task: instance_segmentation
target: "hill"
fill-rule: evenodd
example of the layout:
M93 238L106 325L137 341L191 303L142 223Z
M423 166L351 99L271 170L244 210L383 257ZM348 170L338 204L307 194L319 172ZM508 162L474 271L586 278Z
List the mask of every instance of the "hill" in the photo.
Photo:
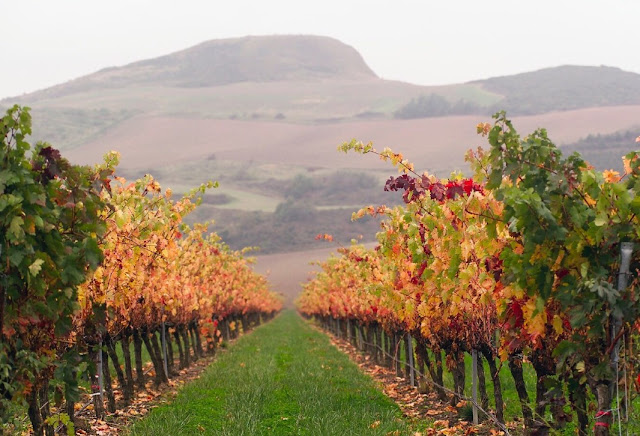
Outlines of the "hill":
M599 169L613 169L618 171L624 173L623 163L621 157L625 155L630 151L637 148L636 139L640 134L640 121L635 127L630 130L625 130L619 131L609 134L591 134L574 142L565 144L562 148L564 153L578 152L591 164Z
M306 35L280 35L214 40L171 54L118 67L112 67L38 92L0 101L0 107L16 103L30 105L34 110L34 137L56 143L64 150L85 145L101 138L123 123L140 117L163 116L169 119L212 119L324 125L357 121L376 122L395 118L406 119L446 117L453 115L473 115L485 117L503 108L515 116L594 107L640 104L640 75L609 67L564 66L515 75L446 86L423 86L379 79L355 49L332 38Z
M613 67L573 66L563 66L508 76L497 77L470 83L480 85L484 90L504 96L497 105L492 106L492 110L504 110L516 114L534 114L591 107L595 107L640 104L640 75Z
M336 151L337 145L352 138L373 142L378 149L388 146L402 153L419 168L445 177L452 170L467 170L463 154L469 149L486 144L486 140L476 135L477 122L490 121L490 117L469 115L407 120L354 121L317 125L280 122L142 117L127 121L95 141L68 151L66 155L76 162L91 163L98 161L103 154L116 146L122 153L121 171L130 179L148 173L154 174L164 186L171 186L175 192L182 192L209 179L219 180L221 186L195 213L199 220L215 219L221 225L217 228L233 246L260 245L268 252L307 248L316 244L313 238L322 224L330 223L331 228L322 227L322 233L335 233L343 244L360 234L372 234L372 222L353 225L349 222L350 213L365 205L401 201L397 195L383 196L384 180L395 171L373 156L344 155ZM605 134L628 129L637 124L640 105L583 109L530 116L513 117L514 126L523 134L544 126L557 144L573 143L591 132ZM616 150L617 159L634 147L633 142L625 152Z
M33 94L28 98L37 100L57 98L98 89L125 88L136 86L152 87L156 86L186 88L201 88L245 82L304 81L328 79L356 80L375 79L375 75L355 49L329 37L303 35L299 36L279 36L248 37L208 41L188 49L156 58L136 62L120 67L105 68L97 72Z
M0 107L17 103L32 106L34 115L34 135L36 139L46 139L57 143L64 150L88 143L122 123L137 116L164 116L175 118L222 119L323 124L357 120L375 120L391 118L394 111L415 97L427 93L434 93L452 101L469 100L481 106L491 105L501 98L474 85L458 85L426 87L378 78L355 49L332 38L306 35L282 35L278 36L259 36L209 41L179 52L118 67L111 67L44 90L0 101Z
M216 219L221 225L215 227L235 249L243 245L262 245L267 253L315 247L314 235L320 232L333 233L342 244L361 234L372 235L377 225L375 221L349 223L350 213L365 204L400 201L394 196L385 196L381 188L392 169L373 158L337 154L336 146L353 138L374 142L379 149L388 146L402 152L420 168L444 177L452 170L465 171L464 152L485 142L474 133L477 122L490 121L490 113L507 107L518 130L523 133L546 126L552 139L560 144L570 144L586 136L627 131L637 125L640 111L639 75L607 67L559 67L519 75L444 86L421 86L377 78L356 50L332 38L298 35L213 40L166 56L105 69L51 88L0 102L0 106L18 103L33 107L34 140L45 139L63 151L74 162L91 164L100 161L103 154L113 148L123 153L119 173L131 179L149 172L178 194L211 178L221 183L221 189L207 195L192 220ZM624 154L634 145L617 147L612 154ZM598 148L598 155L607 156L607 149Z
M457 100L446 98L434 92L417 96L394 112L395 118L409 119L455 115L476 114L488 115L503 110L515 115L529 115L594 107L629 105L640 105L640 75L611 67L572 66L568 65L514 75L469 82L466 86L476 86L490 94L499 97L492 103L480 103L476 100L462 97Z

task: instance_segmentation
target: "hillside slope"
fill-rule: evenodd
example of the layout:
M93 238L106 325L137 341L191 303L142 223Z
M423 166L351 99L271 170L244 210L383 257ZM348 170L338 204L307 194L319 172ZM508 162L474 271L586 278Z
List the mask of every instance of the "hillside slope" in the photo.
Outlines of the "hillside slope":
M0 106L18 103L33 107L34 127L33 141L48 140L74 162L94 164L110 149L122 152L120 174L131 179L149 172L178 194L211 179L220 180L221 188L208 195L193 217L201 221L216 219L222 226L217 229L234 248L244 245L261 245L271 252L312 247L314 232L334 233L342 244L361 234L373 234L374 222L348 226L350 213L369 202L375 203L391 168L371 156L344 156L336 151L337 145L353 138L374 142L379 149L389 146L407 156L419 168L445 177L452 169L465 171L464 151L487 143L475 133L476 123L490 121L491 112L507 108L521 134L545 126L556 144L568 144L593 133L605 135L634 129L640 113L640 75L605 67L563 67L463 84L429 87L378 78L353 48L330 38L298 35L257 37L210 41L173 54L111 68L38 92L0 102ZM295 199L285 188L302 180L310 187L323 186L323 180L339 180L331 195L319 188ZM609 149L598 146L596 155L618 159L636 143ZM367 183L374 194L355 189L354 178ZM405 119L393 119L402 107L411 109ZM330 229L318 225L318 220L331 225ZM387 203L401 200L380 198Z
M421 169L426 169L444 176L451 170L465 168L464 151L487 142L476 134L476 123L491 120L489 116L468 115L412 120L355 121L322 125L308 125L272 122L201 119L187 119L164 117L140 117L124 123L109 133L83 146L70 150L67 154L72 160L82 163L96 162L106 152L115 148L122 152L122 167L144 171L169 165L173 167L191 162L204 166L206 162L233 161L288 165L303 168L343 168L376 169L390 168L378 159L345 155L336 151L338 145L353 138L374 142L379 149L389 146L402 152ZM559 144L574 142L590 133L610 134L637 124L640 105L584 109L532 116L514 117L514 124L520 133L527 133L539 127L547 128L552 139Z
M0 109L16 103L32 107L34 116L34 138L55 142L63 150L85 144L99 137L124 121L140 115L179 117L318 123L337 122L350 119L371 119L388 118L395 109L419 93L436 92L453 99L459 98L459 94L471 95L483 101L493 102L499 98L474 86L425 87L378 78L355 49L332 38L306 35L283 35L279 36L257 36L209 41L178 52L117 67L111 67L44 90L0 101Z
M209 41L175 53L118 67L113 67L37 92L0 101L0 107L17 103L32 106L34 115L34 138L49 140L65 150L95 142L129 120L147 117L232 120L323 125L357 121L378 122L394 118L434 118L455 115L488 116L498 110L506 109L511 115L537 114L593 107L640 104L640 75L615 68L566 66L466 83L441 86L423 86L379 79L355 49L332 38L306 35L280 35L276 36L257 36Z
M480 85L487 91L505 96L493 109L504 110L516 114L533 114L576 109L580 108L640 104L640 74L624 71L618 68L603 66L598 67L565 65L563 66L508 76L497 77L471 83Z
M357 80L377 78L356 50L332 38L317 36L282 36L278 35L214 40L208 41L181 51L156 58L135 62L124 66L106 68L94 73L30 95L29 101L57 98L98 89L121 88L136 86L151 87L156 86L186 88L198 88L224 85L243 82L306 81L326 79Z

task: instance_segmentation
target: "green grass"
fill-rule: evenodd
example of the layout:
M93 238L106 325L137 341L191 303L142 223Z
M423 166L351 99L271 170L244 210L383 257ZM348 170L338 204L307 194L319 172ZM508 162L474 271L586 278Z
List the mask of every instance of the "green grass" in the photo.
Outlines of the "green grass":
M522 415L522 411L519 399L515 387L515 383L511 374L507 363L502 363L498 361L497 364L500 371L500 379L505 407L505 420L510 421ZM535 371L531 365L525 363L523 366L523 371L525 383L531 401L530 404L533 410L534 405L536 388L536 376ZM465 367L466 371L465 376L465 394L468 398L472 398L472 359L470 355L465 354ZM487 392L491 409L495 411L495 403L493 393L493 383L491 379L489 365L483 358L483 363L485 374ZM450 372L444 371L444 385L453 390L453 377Z
M279 204L282 200L281 198L276 198L238 189L229 188L225 187L221 187L215 192L228 195L232 200L228 203L216 206L223 209L234 209L252 211L274 212Z
M497 363L500 374L500 378L503 400L505 406L504 413L505 420L508 422L517 419L521 419L522 411L519 398L515 387L515 383L511 374L507 363L502 363L498 361ZM535 405L535 400L536 384L537 380L535 371L530 364L525 363L523 366L523 372L525 384L530 398L530 405L533 411ZM493 393L493 383L489 366L485 359L482 358L485 375L487 394L489 398L490 409L495 412L495 401ZM465 395L468 399L472 397L472 359L469 354L465 354ZM442 359L444 367L443 376L444 387L454 391L453 375L446 367L446 355L442 351ZM400 348L400 360L406 362L404 344ZM427 380L431 379L425 368L425 376ZM478 391L478 401L480 401L479 393Z
M285 181L297 174L307 172L306 168L290 165L258 164L236 161L211 159L168 166L152 170L152 173L163 187L171 187L176 196L188 192L201 184L211 180L219 181L220 185L217 189L210 190L205 194L203 204L207 204L209 195L217 195L224 194L231 200L225 204L214 204L218 208L251 211L274 212L277 206L283 199L278 191L260 189L267 181L280 180ZM151 170L145 169L128 175L132 178L136 178Z
M497 362L499 370L504 406L504 417L507 423L515 420L522 423L522 409L513 378L506 362L501 363ZM629 408L629 423L622 423L622 432L627 431L631 434L640 434L640 396L633 395ZM536 389L537 378L533 366L526 361L523 365L523 375L529 398L530 410L535 411ZM472 398L472 359L469 354L465 354L465 397ZM488 363L483 359L487 393L489 398L490 411L495 411L495 402L493 392L493 382L490 375L490 369ZM573 421L567 423L565 427L560 430L561 434L576 434L578 425L575 415ZM451 372L447 370L445 365L443 376L444 387L454 390L453 376ZM406 362L404 343L399 349L399 358L402 362ZM615 418L612 427L612 434L617 434L618 430L617 420ZM588 396L591 407L595 407L593 394L589 391ZM548 410L545 419L549 423L553 422L553 418ZM574 414L568 404L564 409L569 415ZM425 368L425 376L427 380L431 380L430 376ZM614 396L611 408L615 407L616 400ZM446 361L446 356L443 351L443 365ZM593 413L589 413L592 420L593 420ZM568 398L568 392L565 392L565 397ZM478 391L478 402L480 400ZM404 375L404 365L402 370Z
M332 346L326 336L314 330L293 312L288 311L266 325L239 339L227 353L222 354L205 372L200 379L186 386L181 390L173 403L155 408L149 416L135 424L129 431L129 435L186 434L244 435L276 434L323 435L385 435L396 430L401 434L411 434L415 429L402 418L398 407L378 390L374 381L360 372L359 368L342 353Z
M498 360L497 364L500 372L500 378L505 409L505 417L506 421L510 421L517 417L521 417L522 411L519 399L515 388L515 384L508 367L507 363L501 364ZM523 369L525 383L530 399L530 404L533 410L535 403L536 376L535 371L530 364L524 363ZM469 354L465 354L465 397L472 398L472 359ZM485 374L486 388L489 399L490 408L495 411L495 403L493 393L493 383L490 376L490 369L488 364L484 358L483 363ZM450 390L454 390L453 374L446 369L446 355L442 351L442 361L444 366L443 377L444 386ZM402 362L406 361L404 343L400 348L399 358ZM431 381L430 375L425 368L425 377ZM433 356L433 352L428 353Z
M465 84L445 85L435 88L434 92L448 99L452 103L462 100L472 102L480 106L487 106L498 103L503 97L499 94L483 89L481 85L470 83Z
M24 404L11 403L10 407L12 412L15 417L12 421L8 423L0 424L0 434L21 434L30 430L30 422L27 417L27 408ZM124 371L124 355L121 345L116 345L116 353L120 363ZM90 383L83 376L79 381L80 387L87 392L91 391ZM118 388L116 371L113 366L113 362L110 362L109 366L112 379L115 388ZM141 355L143 365L151 361L149 354L145 346L143 346ZM135 365L133 350L133 342L130 346L132 365ZM135 378L135 366L133 369Z

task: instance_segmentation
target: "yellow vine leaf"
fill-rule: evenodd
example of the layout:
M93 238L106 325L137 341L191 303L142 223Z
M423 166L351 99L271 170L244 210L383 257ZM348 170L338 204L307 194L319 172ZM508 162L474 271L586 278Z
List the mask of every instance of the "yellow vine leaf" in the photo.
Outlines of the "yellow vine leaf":
M556 313L553 318L552 322L553 328L557 335L558 335L562 334L563 330L563 323L561 318Z
M539 311L534 317L533 314L536 309L536 305L535 300L531 299L526 302L526 304L522 307L526 326L529 333L535 336L544 336L547 321L546 310Z
M603 175L605 182L610 183L616 183L620 181L620 175L618 171L610 170L605 170L604 172L603 170Z

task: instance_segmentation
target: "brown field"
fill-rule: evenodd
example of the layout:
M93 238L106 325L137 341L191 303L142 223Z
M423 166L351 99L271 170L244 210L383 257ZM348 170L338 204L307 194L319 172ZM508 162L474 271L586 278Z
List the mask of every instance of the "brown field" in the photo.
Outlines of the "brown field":
M373 142L379 150L387 146L401 152L419 167L440 174L456 169L466 168L462 157L467 150L485 144L486 140L475 135L475 125L481 121L491 121L488 116L452 116L411 120L383 120L310 125L255 121L245 121L159 117L143 117L130 120L103 136L83 146L70 150L66 154L72 161L80 163L99 163L103 154L110 150L118 150L122 153L121 167L131 169L150 169L178 163L212 158L235 161L288 164L305 167L340 168L384 168L382 164L371 158L346 157L335 150L338 145L353 138ZM559 144L571 142L591 134L605 134L637 126L640 121L640 106L618 106L586 109L513 118L514 125L522 133L527 133L538 127L546 127L552 140Z
M359 80L348 80L335 78L330 80L308 80L296 81L290 80L270 82L242 82L219 86L191 88L160 86L152 83L141 85L109 88L90 87L82 92L60 93L57 87L10 100L37 108L93 110L100 107L117 113L124 108L153 116L173 116L226 119L231 118L273 120L278 113L291 122L312 122L318 120L351 118L367 112L385 117L418 95L436 93L453 102L463 99L482 105L494 104L502 97L487 91L477 84L459 84L435 86L422 86L374 78ZM60 88L64 88L69 84L61 84Z
M491 121L489 117L469 116L448 117L413 120L384 120L312 125L254 121L243 121L157 117L143 117L126 122L113 131L86 145L65 152L71 160L80 163L99 163L103 154L114 148L122 153L121 167L131 169L152 169L179 163L209 159L214 155L216 160L225 161L274 163L313 168L385 168L391 173L390 167L371 157L346 156L336 151L337 145L352 138L374 142L378 150L388 146L405 154L418 168L441 174L454 169L466 169L463 157L466 150L485 144L487 140L476 135L475 127L478 122ZM515 127L524 135L539 127L546 127L552 139L560 144L574 141L589 134L606 134L637 126L640 122L640 106L622 106L587 109L514 118ZM309 272L317 268L308 263L326 259L335 248L320 248L316 250L258 256L255 268L258 272L267 273L273 289L284 294L286 305L292 306L294 298L300 292L300 284L309 278Z
M254 268L257 272L266 275L274 291L282 293L287 307L293 307L293 303L301 288L301 284L305 282L312 277L311 272L319 270L318 265L312 265L311 262L326 260L336 249L335 247L327 248L325 247L312 250L257 256ZM323 246L319 241L318 246Z
M305 282L313 276L311 271L318 271L320 266L311 264L312 262L321 261L328 259L331 253L335 253L337 248L334 246L329 247L325 247L312 250L257 256L254 268L258 273L266 274L269 281L274 291L282 293L284 297L284 302L287 307L293 307L293 302L301 290L301 284ZM364 245L372 248L375 244L369 243ZM318 242L318 246L322 246L323 242Z

